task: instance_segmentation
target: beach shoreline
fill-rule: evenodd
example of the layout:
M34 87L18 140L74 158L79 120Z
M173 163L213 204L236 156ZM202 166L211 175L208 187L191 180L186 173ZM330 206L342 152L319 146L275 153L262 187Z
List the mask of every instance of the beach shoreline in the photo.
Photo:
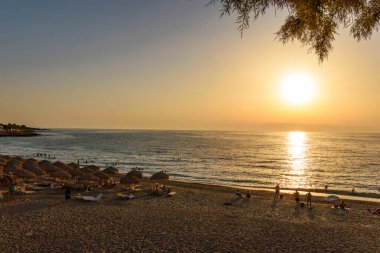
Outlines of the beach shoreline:
M349 191L344 191L331 189L327 190L319 189L310 189L298 188L294 189L290 188L281 188L281 192L287 194L291 194L295 192L295 190L299 191L301 194L305 194L310 191L315 197L326 197L330 195L335 195L339 197L339 198L356 201L372 202L376 203L380 203L380 194L374 193L359 193L353 194ZM274 192L274 187L245 187L225 185L216 183L208 182L202 182L202 183L190 180L189 181L181 180L170 180L173 182L177 182L185 184L196 185L204 185L208 187L224 187L231 190L237 189L244 190L249 190L259 192Z

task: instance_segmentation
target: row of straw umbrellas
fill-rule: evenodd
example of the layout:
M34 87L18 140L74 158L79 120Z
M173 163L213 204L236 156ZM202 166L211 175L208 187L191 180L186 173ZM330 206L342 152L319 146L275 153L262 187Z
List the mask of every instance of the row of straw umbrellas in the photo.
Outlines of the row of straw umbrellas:
M89 165L81 168L79 164L71 162L67 164L57 161L53 163L47 160L39 161L33 158L25 159L21 157L4 156L0 156L0 175L3 174L8 181L18 182L22 181L27 182L36 182L37 178L45 177L49 178L53 178L57 180L69 180L73 179L82 182L93 183L101 181L120 179L120 183L125 184L137 184L143 177L142 172L137 170L132 170L124 176L120 174L118 169L113 167L109 167L103 170L99 167L94 165ZM155 180L164 180L169 179L168 175L162 171L154 174L151 178Z

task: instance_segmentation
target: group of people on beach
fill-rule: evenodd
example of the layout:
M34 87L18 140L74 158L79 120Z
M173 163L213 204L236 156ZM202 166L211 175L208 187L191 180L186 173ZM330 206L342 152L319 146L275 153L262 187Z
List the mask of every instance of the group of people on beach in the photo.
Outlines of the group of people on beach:
M275 189L274 201L276 202L283 199L283 195L281 194L280 193L280 188L279 184L276 184ZM305 204L300 202L300 194L297 189L292 195L293 195L296 203L296 207L304 207L305 205ZM308 191L306 195L306 206L310 208L312 207L312 196L310 191Z
M237 190L235 193L236 196L240 199L244 199L244 195L239 191L241 190ZM248 189L245 194L245 199L249 200L251 197L251 193Z
M158 195L166 194L170 194L171 192L171 187L168 187L168 186L157 183L154 185L154 189L152 186L153 193L154 193Z

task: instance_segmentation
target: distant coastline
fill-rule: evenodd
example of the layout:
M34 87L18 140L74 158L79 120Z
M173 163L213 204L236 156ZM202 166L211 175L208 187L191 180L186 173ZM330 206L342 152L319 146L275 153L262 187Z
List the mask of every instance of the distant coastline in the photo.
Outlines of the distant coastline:
M0 124L0 137L29 137L38 136L41 135L35 131L37 131L41 129L28 127L24 125L20 125L8 123L9 124Z

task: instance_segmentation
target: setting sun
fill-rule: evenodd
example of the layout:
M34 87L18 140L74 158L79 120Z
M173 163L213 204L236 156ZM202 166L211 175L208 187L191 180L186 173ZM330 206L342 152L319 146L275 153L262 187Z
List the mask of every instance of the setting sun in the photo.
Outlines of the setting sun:
M286 102L290 104L297 105L305 104L311 102L314 98L316 94L316 89L314 80L308 75L303 73L292 73L287 75L281 80L280 87L280 95L282 99Z

